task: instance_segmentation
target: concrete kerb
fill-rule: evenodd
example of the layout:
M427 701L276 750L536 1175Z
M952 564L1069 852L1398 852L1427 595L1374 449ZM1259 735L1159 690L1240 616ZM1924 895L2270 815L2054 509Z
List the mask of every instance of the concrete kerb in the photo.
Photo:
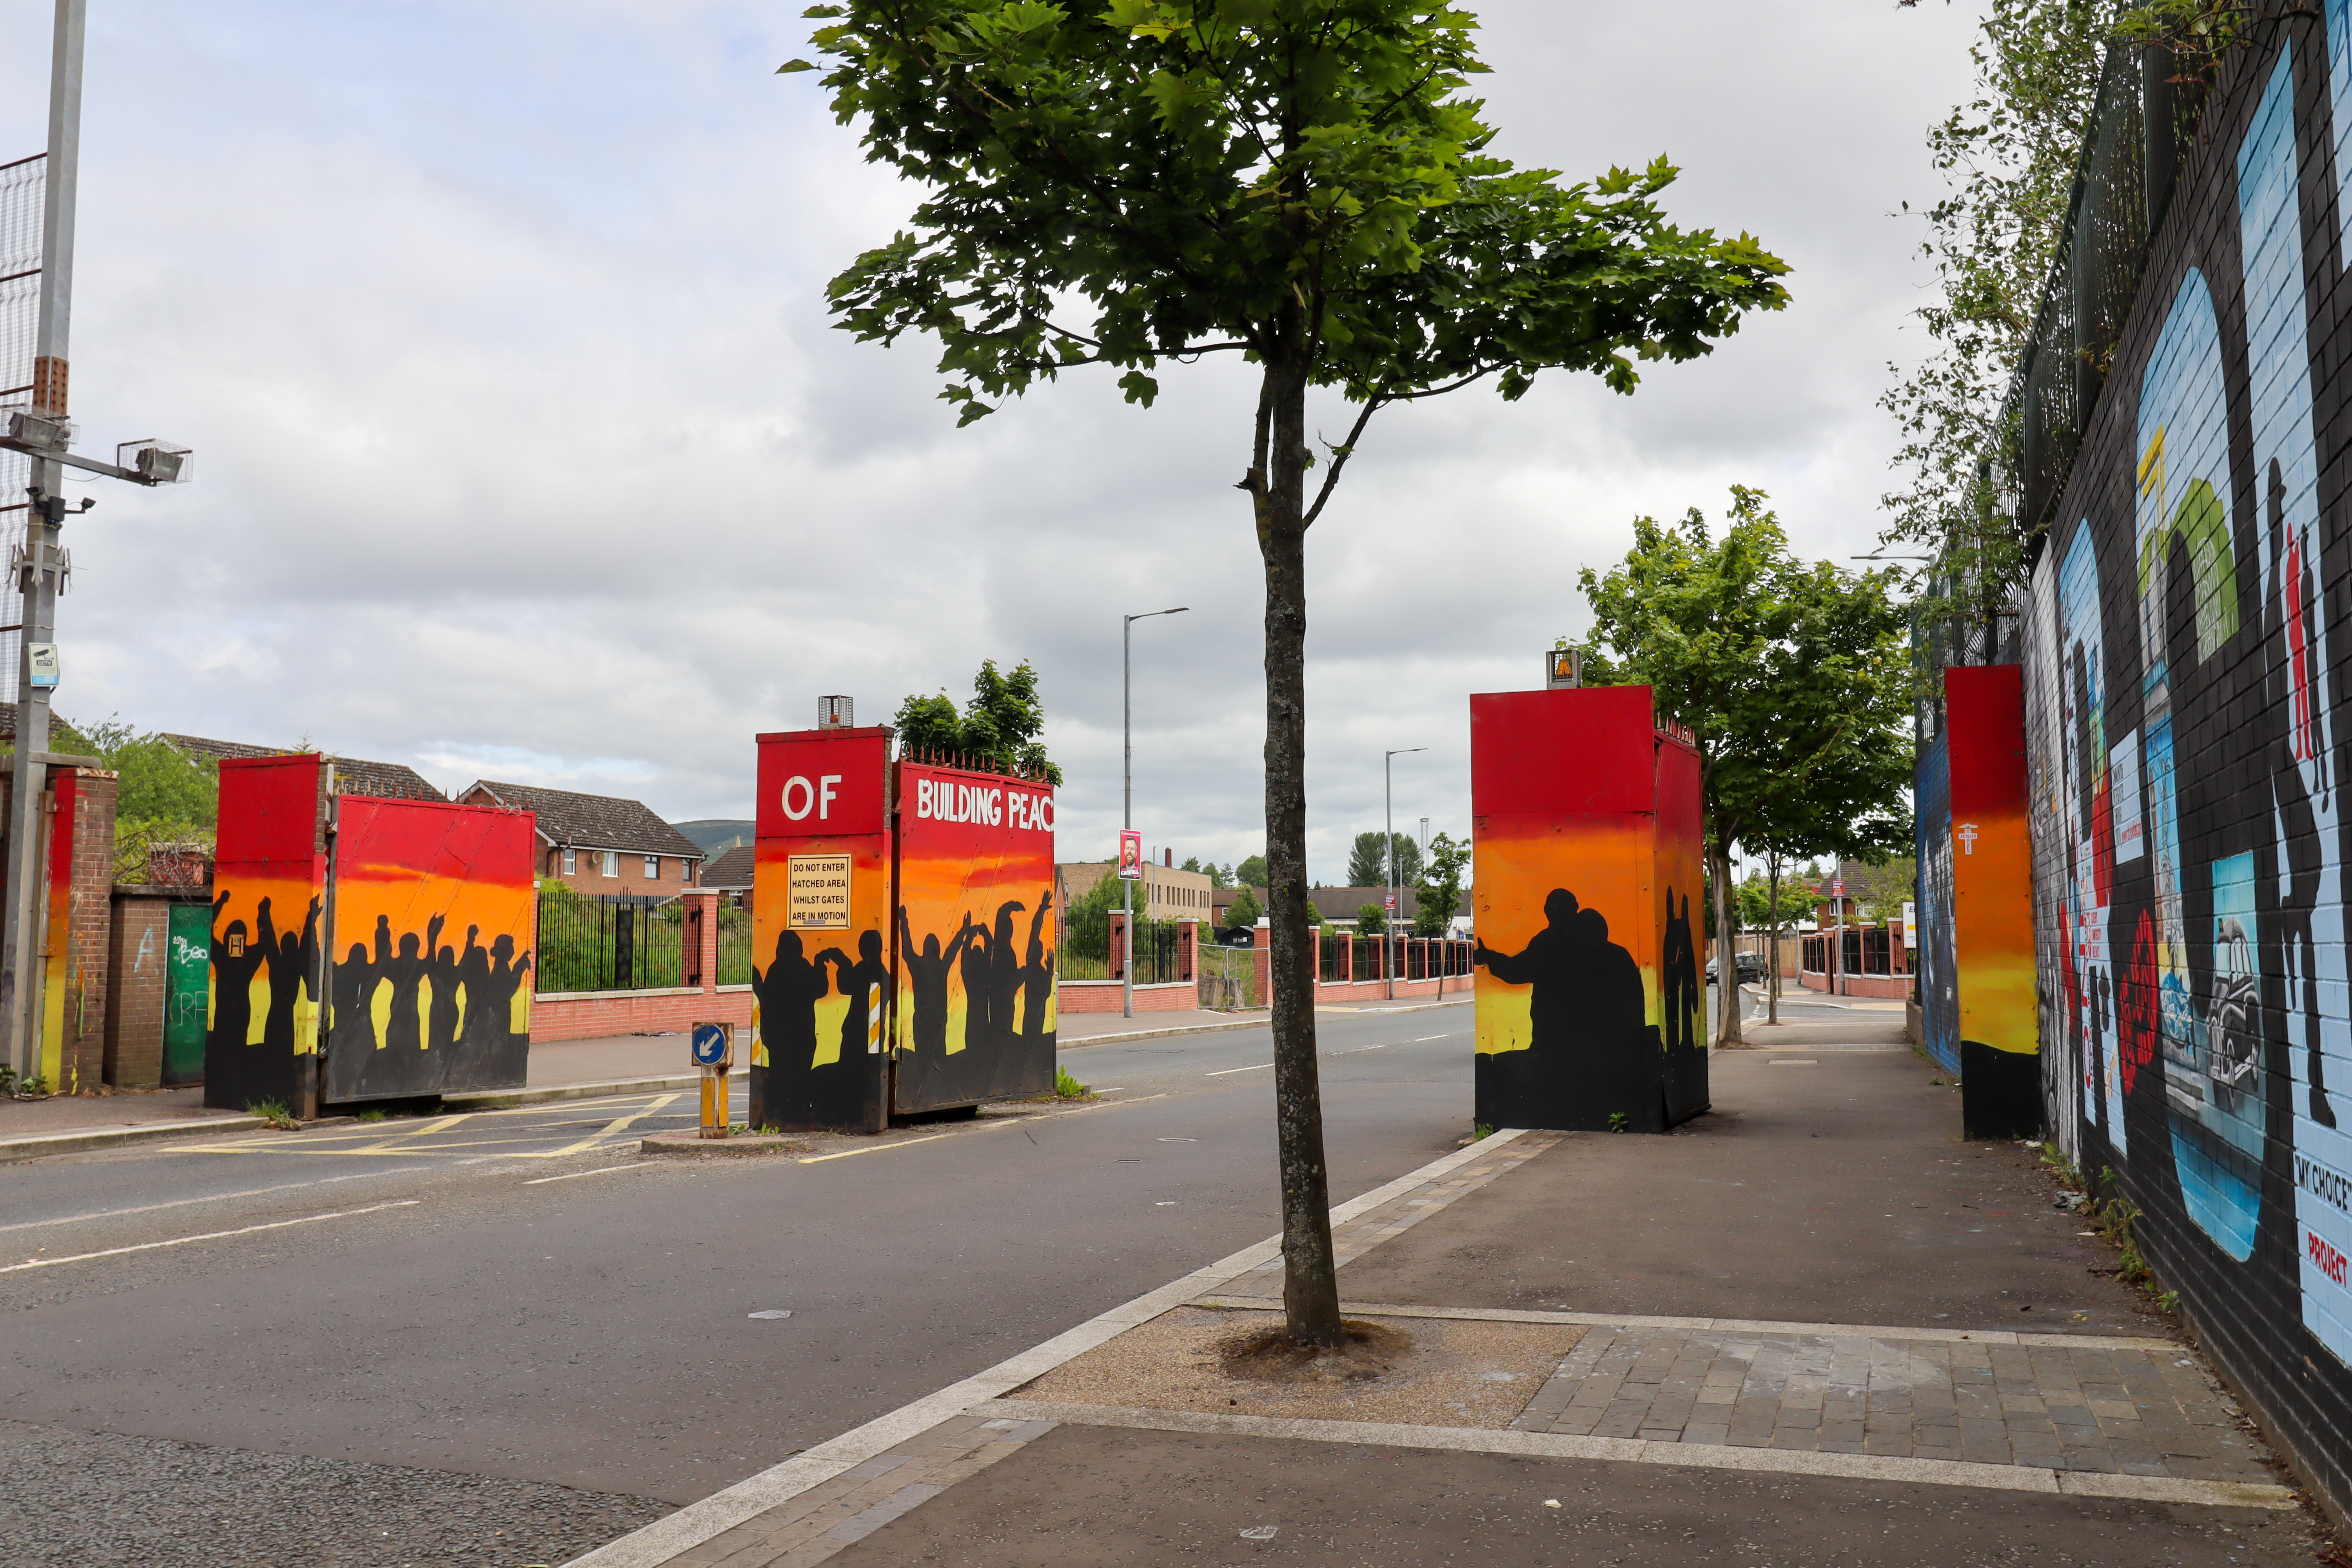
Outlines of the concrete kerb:
M164 1122L24 1137L0 1141L0 1162L15 1162L53 1155L80 1152L152 1142L266 1129L270 1124L260 1116L233 1116L198 1121Z
M811 1448L572 1561L566 1568L655 1568L795 1496L986 1402L995 1400L1112 1339L1280 1256L1279 1236L1251 1246L1099 1315L1000 1363ZM1523 1130L1507 1128L1335 1207L1330 1215L1335 1227L1522 1136Z

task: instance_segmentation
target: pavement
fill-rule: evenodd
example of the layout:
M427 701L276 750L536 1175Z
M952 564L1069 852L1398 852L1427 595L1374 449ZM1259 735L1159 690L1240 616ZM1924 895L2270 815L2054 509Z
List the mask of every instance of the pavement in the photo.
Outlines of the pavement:
M1663 1137L1506 1131L1433 1160L1334 1208L1343 1307L1365 1345L1332 1371L1247 1353L1280 1321L1281 1262L1272 1237L1180 1277L968 1377L814 1446L578 1559L574 1568L773 1568L1276 1562L1346 1567L1426 1563L1823 1563L2040 1562L2299 1565L2334 1549L2325 1528L2212 1371L2149 1297L2116 1282L2109 1247L2063 1207L2032 1145L1962 1142L1956 1089L1900 1040L1901 1018L1846 1019L1858 1038L1716 1054L1711 1112Z

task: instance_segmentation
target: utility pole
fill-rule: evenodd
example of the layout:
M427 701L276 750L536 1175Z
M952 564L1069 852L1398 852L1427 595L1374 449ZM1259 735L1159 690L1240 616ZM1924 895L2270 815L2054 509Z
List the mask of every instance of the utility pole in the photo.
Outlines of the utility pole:
M21 1081L41 1076L37 1005L44 815L54 661L54 616L60 563L57 542L64 510L61 466L53 457L35 456L25 541L16 573L21 597L15 764L8 813L5 929L0 929L0 1029L5 1029L6 1058ZM44 230L32 404L35 411L62 422L68 414L68 367L86 0L57 0L45 183ZM37 651L44 664L36 683Z
M1394 1000L1394 973L1397 953L1395 926L1402 913L1401 896L1392 819L1392 756L1427 751L1425 746L1388 751L1384 754L1384 834L1388 877L1387 909L1384 912L1384 946L1388 962L1383 963L1386 999Z
M1134 620L1188 612L1189 606L1181 606L1123 616L1123 787L1122 830L1132 831L1131 645L1131 630ZM1122 988L1123 1016L1133 1017L1133 879L1122 879L1123 936Z
M67 467L147 486L184 482L192 476L189 450L153 440L118 445L116 465L70 452L68 360L86 0L56 0L39 292L30 408L0 409L0 446L32 458L26 537L13 567L21 598L15 748L6 828L5 899L0 899L0 1058L14 1068L19 1082L43 1075L40 1027L44 970L46 802L52 694L60 674L54 636L56 600L68 564L58 543L63 518L90 510L93 500L69 508L59 491Z

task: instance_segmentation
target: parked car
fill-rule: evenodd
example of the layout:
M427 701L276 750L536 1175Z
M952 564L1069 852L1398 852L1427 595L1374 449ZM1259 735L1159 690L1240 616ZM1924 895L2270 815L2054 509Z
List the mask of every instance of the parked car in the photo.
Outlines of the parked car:
M1735 969L1739 984L1764 983L1768 973L1768 959L1761 953L1739 952L1735 955ZM1706 976L1708 984L1716 984L1718 973L1717 961L1710 960L1706 966Z

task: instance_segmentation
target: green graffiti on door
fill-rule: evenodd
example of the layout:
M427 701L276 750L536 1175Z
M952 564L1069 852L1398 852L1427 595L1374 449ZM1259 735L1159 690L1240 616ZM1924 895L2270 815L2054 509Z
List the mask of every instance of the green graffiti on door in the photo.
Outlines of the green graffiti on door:
M165 1085L196 1083L204 1079L205 1041L208 1029L211 907L204 904L174 904L169 913L162 1079Z

